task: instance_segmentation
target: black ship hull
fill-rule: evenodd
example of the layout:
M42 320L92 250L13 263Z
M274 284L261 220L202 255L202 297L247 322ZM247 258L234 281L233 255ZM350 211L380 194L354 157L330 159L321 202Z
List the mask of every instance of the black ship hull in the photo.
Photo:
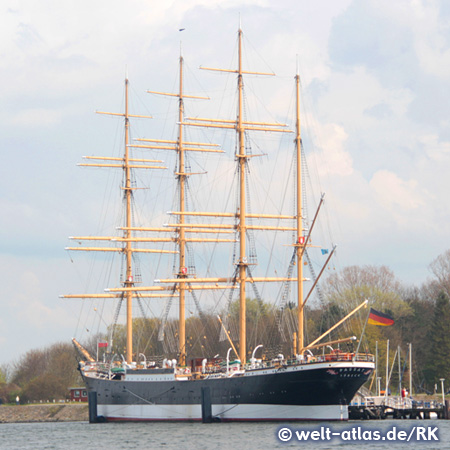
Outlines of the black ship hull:
M95 373L83 372L88 391L96 393L97 403L97 414L108 421L202 421L202 390L208 390L211 401L212 415L221 421L260 421L313 420L348 420L347 407L354 395L371 374L374 366L373 362L350 361L348 362L328 362L275 367L251 370L231 375L221 374L212 375L199 379L175 376L174 369L132 370L115 378L121 379L102 379Z

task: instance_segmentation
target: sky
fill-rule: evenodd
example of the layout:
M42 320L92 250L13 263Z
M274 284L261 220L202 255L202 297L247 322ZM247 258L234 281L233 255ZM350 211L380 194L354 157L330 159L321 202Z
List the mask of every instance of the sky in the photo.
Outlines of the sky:
M118 130L117 121L93 114L97 110L119 111L123 103L123 80L127 72L140 114L157 114L152 131L162 137L165 130L156 130L169 108L144 92L148 90L176 91L177 62L181 46L197 94L208 91L217 95L224 78L205 74L198 66L229 67L234 55L239 20L255 66L251 70L274 71L278 78L265 95L276 120L283 120L284 96L292 92L293 78L298 66L304 92L304 143L314 142L315 153L310 157L326 194L328 213L336 227L339 267L354 265L387 265L403 283L418 286L432 276L428 268L432 260L449 248L450 212L447 193L450 189L450 5L444 0L363 0L324 0L313 2L302 0L250 0L116 1L7 0L0 7L0 75L0 149L2 161L0 183L0 265L1 269L0 364L13 362L30 349L70 340L78 326L79 305L58 298L60 294L76 291L83 283L85 257L77 254L78 265L64 249L69 244L68 235L95 234L101 227L99 202L108 195L104 186L116 182L100 174L100 180L76 166L82 155L108 154Z

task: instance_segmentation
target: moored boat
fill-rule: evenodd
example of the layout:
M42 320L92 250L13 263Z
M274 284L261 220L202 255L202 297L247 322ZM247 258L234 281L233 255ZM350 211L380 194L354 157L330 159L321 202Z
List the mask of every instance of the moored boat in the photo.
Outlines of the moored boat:
M356 392L367 380L374 368L374 356L364 353L345 352L330 347L354 341L354 337L322 342L342 321L310 343L306 343L304 328L305 305L317 283L316 278L307 296L303 291L303 274L304 258L311 243L311 236L322 200L311 223L303 223L299 79L296 75L296 125L295 129L296 167L296 212L290 215L282 214L252 213L249 209L248 178L249 162L255 155L248 151L248 134L253 132L284 133L292 131L282 123L255 122L244 120L244 75L273 75L244 70L242 62L242 31L238 30L238 66L236 70L224 70L237 75L237 118L229 120L184 117L184 99L196 97L183 94L183 58L180 56L180 89L176 96L179 101L177 140L142 139L140 144L131 143L128 136L129 120L134 115L128 113L128 80L126 80L125 133L124 155L122 159L90 157L97 161L89 166L122 168L124 175L125 223L120 237L74 237L79 241L96 239L121 244L114 247L71 247L70 250L113 251L124 255L125 273L120 286L99 294L68 295L64 298L111 298L127 304L126 332L126 354L115 358L113 353L99 363L77 340L73 340L83 357L79 367L91 397L96 399L97 415L109 421L183 420L194 421L205 419L205 409L218 421L348 420L347 407ZM237 138L235 155L238 184L236 211L193 211L186 207L186 181L192 174L186 164L186 152L219 152L212 143L186 142L183 133L184 127L200 127L235 130ZM247 286L258 283L279 283L289 286L295 283L297 296L296 315L297 329L290 340L288 357L281 353L256 357L262 345L257 345L249 351L247 340ZM170 213L177 221L161 228L137 227L133 224L132 203L134 187L132 180L132 170L161 168L159 160L133 158L130 154L132 148L165 149L177 151L176 180L178 184L178 210ZM209 290L238 291L239 329L238 350L234 344L228 322L220 320L222 331L230 346L227 355L189 359L186 332L186 294ZM169 352L163 360L133 353L133 300L159 297L176 298L179 304L177 337L179 342L175 359ZM288 265L287 276L253 276L254 266L250 233L255 230L266 233L289 231L293 237L291 245L293 253ZM197 276L188 264L188 244L193 242L235 242L238 248L231 268L221 277ZM174 276L155 280L155 285L139 286L135 277L133 256L137 253L163 253L176 254L177 264ZM137 242L165 242L175 242L177 251L134 247ZM173 232L172 238L150 238L134 237L135 232ZM234 239L202 237L209 231L234 233ZM255 226L251 221L257 218L262 221L276 220L276 225L265 223ZM278 329L281 333L284 304L279 311ZM285 220L294 221L295 227L279 226ZM347 315L344 320L365 306L366 302ZM221 219L214 223L201 221L206 218ZM332 256L334 248L328 256L324 268ZM325 353L324 348L332 348L331 353ZM189 238L192 233L200 237ZM189 218L199 221L192 223Z

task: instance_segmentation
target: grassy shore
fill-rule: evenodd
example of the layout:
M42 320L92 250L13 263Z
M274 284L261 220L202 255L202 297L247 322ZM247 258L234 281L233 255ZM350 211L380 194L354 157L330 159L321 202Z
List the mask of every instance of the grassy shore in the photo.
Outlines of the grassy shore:
M82 403L54 404L49 404L13 405L4 405L0 406L0 423L12 423L35 422L61 422L84 421L88 421L88 407L87 403Z

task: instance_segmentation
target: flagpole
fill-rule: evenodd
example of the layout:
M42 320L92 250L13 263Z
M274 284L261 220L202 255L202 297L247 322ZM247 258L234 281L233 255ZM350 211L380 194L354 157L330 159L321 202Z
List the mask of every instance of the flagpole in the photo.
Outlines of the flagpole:
M409 376L410 374L409 381L409 395L412 396L412 343L409 343Z
M378 341L376 341L375 359L375 366L376 384L376 395L378 396L380 395L378 385Z
M387 340L386 359L386 384L385 393L385 397L387 397L388 387L389 379L388 381L389 375L389 339Z
M393 361L390 372L389 373L387 385L387 389L389 388L390 380L390 379L392 375L395 362L395 361L397 357L398 350L395 351L397 352L395 352Z

